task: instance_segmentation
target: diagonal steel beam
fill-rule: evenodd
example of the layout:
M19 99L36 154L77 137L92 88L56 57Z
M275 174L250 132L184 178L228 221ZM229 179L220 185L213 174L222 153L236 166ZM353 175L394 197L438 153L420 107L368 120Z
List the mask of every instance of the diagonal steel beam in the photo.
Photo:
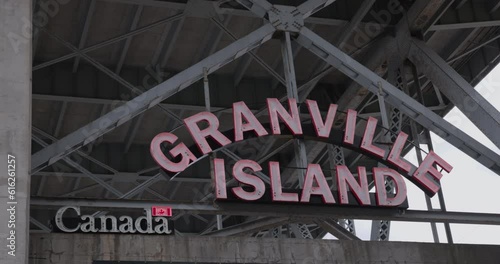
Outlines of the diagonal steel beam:
M143 119L145 114L143 113L144 114L140 114L135 120L131 126L127 134L125 141L124 153L128 153L129 150L138 131Z
M154 27L184 18L184 16L181 12L181 14L177 14L155 22L145 26L129 32L122 35L117 36L80 50L81 52L86 53L98 49L107 45L112 44L147 31ZM60 57L34 66L32 70L35 71L49 66L65 60L70 59L79 55L76 51L72 53L68 54Z
M156 0L99 0L101 1L114 2L126 4L131 4L135 5L140 4L147 6L154 7L164 8L177 11L180 11L184 10L187 4L186 3L182 3L177 0L164 0L160 1ZM310 16L304 21L307 23L320 25L333 26L344 26L349 22L339 18L330 18L314 17ZM216 10L219 15L231 15L243 17L254 18L257 16L250 11L238 8L226 7L218 7ZM381 26L379 23L368 22L363 25L370 26Z
M94 184L88 185L84 187L79 188L75 188L71 191L60 195L60 197L70 197L82 192L91 190L101 186L98 182ZM153 190L148 188L144 188L144 191L147 192L163 201L168 201L169 199ZM131 183L135 185L135 186L139 186L140 184L139 182L135 181ZM112 179L107 179L103 181L107 183L108 183L112 181Z
M138 89L115 73L110 70L96 61L86 54L83 53L69 43L52 34L47 32L50 36L54 38L70 49L80 54L80 56L84 58L93 65L104 72L124 86L128 89L137 94L141 94L143 92ZM127 152L136 133L139 125L142 120L143 114L138 117L129 134L127 135L129 139L125 148L125 153ZM142 6L139 6L136 12L136 15L132 24L132 27L134 27L138 21L142 12ZM156 105L176 119L180 120L177 116L167 109L165 109L160 105ZM125 198L129 198L133 196L138 193L135 193L130 196L128 192L125 196L120 196L120 199ZM105 187L106 195L109 189ZM130 44L129 39L127 39L127 43ZM77 180L76 184L79 184L79 180ZM139 192L143 190L143 189L139 189ZM147 188L150 185L146 185ZM126 47L128 49L127 44Z
M139 93L143 93L132 85L116 74L112 73L110 70L103 66L99 63L95 61L87 55L80 52L74 47L70 44L63 41L56 36L49 34L58 40L69 48L77 52L92 64L106 73L119 82L127 88L132 91L141 94ZM140 123L141 117L145 114L140 114L139 118L132 128L132 134L128 134L130 140L131 139L135 136L133 136L137 130L138 126ZM176 120L182 123L182 119L173 113L169 110L162 107L161 108L169 114ZM128 193L120 197L120 199L133 197L136 193L129 195ZM125 152L127 152L130 146L128 142L126 146ZM234 153L230 152L230 154L235 155ZM261 175L264 176L266 175Z
M158 104L162 101L176 93L186 88L203 77L205 67L209 74L241 56L250 50L260 45L270 39L275 30L270 24L266 24L248 35L231 44L226 47L155 87L140 95L123 105L70 134L53 144L36 153L32 157L32 173L38 171L62 158L83 146L91 142L107 132L128 121L132 118Z
M437 54L423 42L414 38L409 51L408 57L440 91L486 135L496 146L500 148L500 112L484 98L459 74L450 66Z
M500 7L500 0L492 0L488 2L489 6L489 12L490 14L496 12Z
M79 171L85 174L92 179L98 183L107 190L119 197L123 194L118 190L89 171L70 158L68 157L63 157L64 161ZM47 143L37 136L32 134L32 139L43 147L47 147L48 145Z
M360 7L359 6L358 10L349 23L343 30L341 34L335 42L336 46L342 49L345 45L347 41L350 37L356 28L358 27L362 20L371 9L373 5L375 2L375 0L364 0Z
M273 8L272 4L264 0L237 0L237 2L244 6L259 17L265 17L269 11L271 11ZM337 0L309 0L297 7L297 9L302 15L303 20L316 12L329 5L335 2ZM315 76L312 81L308 82L297 89L297 92L303 91L300 96L299 101L300 102L304 101L307 97L307 96L311 91L320 79L330 72L329 66L325 69L317 73L319 74ZM244 72L249 65L251 60L248 57L246 61L242 62L240 71L238 71L235 80L235 86L240 82ZM287 87L287 86L282 80L281 76L276 73L278 76L274 75L279 81ZM271 68L267 70L271 73L276 72ZM293 54L292 57L293 60Z
M267 71L279 81L283 84L285 85L285 80L270 66L253 51L249 51L248 54ZM221 22L214 18L210 19L222 30L228 34L233 40L237 39L235 35L224 26Z
M363 59L363 65L368 68L376 72L379 76L383 76L386 70L380 66L386 59L387 55L391 55L385 52L387 47L391 45L395 42L391 37L383 37L375 42L368 53L373 55ZM349 109L347 108L357 109L362 103L365 99L368 93L366 88L353 81L347 88L344 93L337 102L339 109Z
M44 29L41 30L44 31L50 36L65 46L69 49L78 54L94 66L110 77L115 80L133 93L137 95L142 94L142 90L136 87L117 74L112 71L91 57L78 49L68 42L59 37L52 33ZM171 110L163 109L162 105L157 106L169 114Z
M217 229L217 221L218 221L217 217L213 217L212 221L211 221L203 231L198 234L200 235L204 235L208 233L213 231L216 227ZM227 215L222 217L222 222L226 220L232 216L230 216Z
M324 230L333 235L340 240L362 240L350 232L339 224L330 219L324 220L320 220L314 220L314 222Z
M440 4L442 5L438 7L437 6L435 13L427 24L422 30L422 35L424 36L429 32L429 28L437 23L446 12L451 8L452 8L454 3L456 4L456 0L446 0ZM428 36L432 36L435 32L430 32L432 33Z
M89 30L93 15L95 11L96 0L91 0L89 4L89 5L82 32L78 46L78 49L83 49L86 44L87 39ZM73 66L73 73L76 73L78 68L81 57L77 56L75 59Z
M72 191L61 194L59 197L68 197L73 196L79 193L97 188L102 186L98 183L94 183L94 184L87 185L87 186L79 188L78 186L75 186ZM111 179L106 179L108 180L104 180L104 182L109 183L111 182Z
M448 55L448 59L445 61L449 64L450 64L462 58L471 54L480 49L493 42L498 40L500 38L500 34L498 34L483 42L479 43L475 46L466 50L455 56L450 58Z
M245 54L240 60L235 70L234 77L234 83L233 81L234 87L238 87L245 74L253 59L253 57L248 54ZM254 51L256 52L258 49L258 48Z
M136 195L142 191L148 188L153 184L161 180L162 179L162 175L160 174L156 174L156 175L151 177L134 188L126 193L117 198L120 199L125 199L134 197ZM165 198L167 197L162 197L166 200L169 200Z
M429 28L430 31L454 30L463 29L477 28L492 27L496 27L500 26L500 20L489 20L491 21L486 21L468 22L464 23L446 24L442 24L434 25Z
M52 33L47 32L50 36L54 38L70 49L78 53L90 63L117 81L131 91L139 95L143 92L132 85L121 77L87 55L83 53L74 47L69 43L52 34ZM157 106L161 108L165 112L171 116L172 118L182 124L182 119L176 115L171 111L158 104ZM135 123L132 129L131 134L128 135L130 140L133 137L137 130L139 124L140 124L140 120L143 115L142 113L137 120L139 123ZM127 152L130 145L126 145L125 153ZM131 145L131 141L130 142Z
M303 15L304 19L311 16L315 13L327 6L335 2L337 0L308 0L302 4L297 7L297 8Z
M198 53L194 58L195 61L192 63L195 63L208 56L214 53L223 35L224 31L221 27L227 28L233 16L228 15L221 21L216 17L211 18L212 21L215 20L221 24L214 23L210 24L210 30L206 33L205 38L202 44L204 48L200 49Z
M115 73L120 74L121 70L126 58L128 51L129 48L132 41L132 36L126 39L121 51L118 62L115 68ZM130 26L130 31L134 31L136 29L142 14L143 9L143 5L138 5L140 6L137 6L135 14ZM83 47L79 47L80 51Z
M173 51L174 47L185 21L185 17L183 17L183 18L172 23L171 27L168 33L167 38L169 42L165 48L164 51L163 57L161 63L161 67L166 67L169 59Z
M157 65L167 37L170 33L172 31L170 38L170 42L166 49L165 55L164 59L167 60L171 51L179 32L180 27L179 25L185 20L181 18L181 21L176 21L171 24L167 24L164 29L152 58L151 61L151 65ZM126 137L126 141L125 148L124 152L127 153L130 148L144 116L142 113L135 121L131 128L129 130ZM160 76L155 76L160 83L161 78ZM134 30L137 25L134 26L133 22L131 30ZM161 109L168 110L163 107L160 105ZM169 114L172 115L172 112L169 111ZM120 71L116 71L117 74ZM137 11L139 14L139 9ZM129 38L127 41L131 40Z
M43 231L49 233L53 231L50 228L43 224L42 223L31 216L30 217L30 222L41 229Z
M500 156L442 118L374 73L311 31L306 28L302 28L297 41L324 60L373 93L378 93L380 86L384 92L387 102L401 111L424 127L432 131L500 176Z
M77 149L76 153L88 160L103 168L112 173L116 174L120 173L117 170L102 162L96 159L84 152ZM40 129L33 126L32 129L37 133L48 139L49 139L53 142L56 142L58 139L56 137L52 136Z
M469 0L459 0L455 2L453 6L455 9L459 9Z
M248 68L251 64L253 57L249 54L245 54L239 61L239 62L235 70L234 77L234 87L237 87L243 78ZM252 29L262 24L262 20L259 20L252 24L250 28ZM257 47L254 51L254 53L257 53L258 49Z
M405 27L409 27L411 32L417 32L421 31L426 33L428 25L432 23L432 20L439 11L441 6L447 1L443 0L419 0L421 1L416 1L412 4L410 9L406 13L406 19L400 21L404 21Z
M264 0L237 0L240 4L244 6L259 17L265 17L269 11L271 11L273 8L272 4ZM310 16L314 13L336 1L334 0L309 0L297 7L297 9L302 15L304 19ZM235 86L237 86L241 80L244 72L251 62L251 58L246 57L244 62L243 60L238 67L238 69L235 80ZM286 87L286 85L280 75L272 68L268 67L257 60L260 64L274 76ZM273 90L278 83L276 82L272 82ZM307 94L310 92L310 88L309 90L302 94ZM294 57L298 54L298 50L294 55ZM253 57L257 57L252 53ZM312 85L313 87L316 85Z
M479 29L472 29L468 30L465 30L453 39L440 56L448 60L446 62L450 64L468 54L473 53L476 49L473 48L462 53L458 55L457 52L465 48L464 45L472 41L473 37L478 33ZM338 102L339 106L344 105L348 108L352 108L356 107L360 103L350 106L350 107L344 103L354 101L353 99L349 100L350 96L347 98L343 96ZM376 67L382 63L381 60L384 58L380 58L377 63L377 59L373 60L368 60L368 63L363 64L369 68L373 68ZM494 37L479 45L478 46L479 48L492 42L496 41L497 37ZM441 94L433 84L433 88L436 92L436 95L441 103L442 101ZM353 160L353 164L357 162L363 155L359 155ZM444 110L439 105L438 108L428 107L429 109L434 110ZM428 80L427 82L423 83L420 87L426 87L429 82ZM380 51L378 52L371 52L374 54L384 54ZM358 96L354 98L361 99L365 97L357 95ZM367 89L363 88L358 91L362 92ZM357 87L361 87L356 83L352 84ZM420 79L426 76L424 75L420 75L419 78ZM412 79L408 84L415 83ZM349 94L349 89L345 92ZM416 97L417 95L412 96Z
M69 103L67 102L62 102L57 121L54 130L53 134L56 139L59 136L62 126L65 114Z
M58 136L62 127L63 122L67 107L69 103L67 102L62 102L61 107L59 110L59 112L55 128L54 129L54 133L55 137L59 137ZM42 193L45 186L46 181L46 177L44 176L42 176L41 180L38 186L37 194L39 197Z
M167 38L170 31L178 21L176 21L170 24L166 24L163 28L163 30L155 50L151 59L151 64L154 66L159 64L162 53L166 45L165 44L167 40L171 41L171 38Z
M247 9L258 17L262 18L266 16L268 12L272 9L273 5L267 1L265 0L237 0L237 2L244 6Z
M358 10L349 23L344 29L341 35L335 41L336 45L339 49L343 49L347 41L352 34L354 30L358 27L362 20L371 9L375 1L376 0L365 0L361 5ZM334 68L323 61L315 70L315 76L324 72L324 76L325 75L333 70ZM321 79L322 78L317 78L314 82L310 83L307 90L300 94L300 102L304 101L310 93L314 89Z
M131 198L138 194L142 192L150 186L155 183L161 180L162 177L163 176L159 173L154 176L151 177L145 181L139 184L131 190L122 195L118 197L118 200ZM105 211L94 212L93 216L97 216L102 215L108 213ZM164 198L163 196L164 200L168 200L165 196Z
M431 19L444 3L444 0L422 0L420 1L415 1L402 19L398 21L398 23L395 28L397 30L410 28L410 31L415 32L425 31L425 29ZM366 54L373 54L365 58L362 64L373 71L377 73L381 76L385 74L386 69L381 66L386 60L396 49L390 48L395 46L396 39L385 35L376 40L372 45L373 49ZM353 82L346 90L337 103L340 109L352 108L354 109L358 108L365 98L368 91L365 87L363 87L355 82Z
M111 77L119 82L127 88L133 92L140 94L141 92L131 84L116 74L113 73L108 69L88 56L79 51L74 47L70 44L66 42L54 35L49 33L50 35L58 40L69 48L77 52L88 61L95 66L100 69ZM140 124L140 120L142 119L143 114L142 114L133 126L131 132L128 136L129 141L127 143L125 150L127 152L134 134L137 132L138 124ZM181 123L182 123L182 119L166 108L160 107L163 110L170 114L172 118ZM235 153L228 150L224 149L225 153L237 161L241 159ZM260 177L269 183L267 179L270 178L262 173L257 173ZM171 180L179 174L177 174L169 180ZM133 196L124 197L129 198Z

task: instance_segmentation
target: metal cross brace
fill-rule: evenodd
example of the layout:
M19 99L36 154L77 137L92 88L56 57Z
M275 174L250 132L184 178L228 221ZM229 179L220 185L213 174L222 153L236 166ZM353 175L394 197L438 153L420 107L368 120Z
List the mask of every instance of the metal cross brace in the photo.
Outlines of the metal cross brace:
M304 27L296 41L305 47L361 85L365 87L373 93L378 93L379 87L383 88L385 100L394 107L399 109L408 116L429 130L434 132L441 137L494 172L500 175L500 156L442 118L374 73L311 31Z
M119 195L119 199L125 199L130 198L142 191L145 190L163 200L170 200L165 197L159 194L152 190L147 189L149 186L162 179L160 174L156 174L158 175L152 176L143 182L142 183L134 182L137 186L128 192L122 195ZM99 184L89 186L76 190L70 192L62 195L63 196L68 196L73 195L78 192L84 191L99 186L101 186L110 191L108 188L113 187L107 183L111 180L104 180L98 179L101 181L95 181ZM88 155L82 151L78 150L76 153L90 161L95 163L110 171L112 171L116 176L119 172L105 164L99 161ZM72 161L72 162L67 163L84 174L88 176L93 179L100 177L85 169L76 162ZM39 134L51 140L56 140L55 138L49 135L43 131L33 126L33 130ZM43 146L48 145L42 139L32 134L33 139L38 143ZM106 185L102 185L103 181Z
M275 30L271 25L266 24L255 31L233 43L180 73L142 94L138 96L87 125L77 130L51 145L36 153L32 157L32 173L38 171L60 159L117 127L176 93L186 88L203 77L205 67L210 74L230 62L241 56L250 50L270 39Z
M87 53L94 50L101 48L107 45L112 44L117 42L139 34L147 31L155 27L184 18L184 14L180 13L157 21L137 29L129 32L122 35L117 36L101 42L80 50L79 51L83 53ZM68 54L60 57L34 66L32 70L35 71L49 66L65 60L73 58L78 56L79 54L75 52Z

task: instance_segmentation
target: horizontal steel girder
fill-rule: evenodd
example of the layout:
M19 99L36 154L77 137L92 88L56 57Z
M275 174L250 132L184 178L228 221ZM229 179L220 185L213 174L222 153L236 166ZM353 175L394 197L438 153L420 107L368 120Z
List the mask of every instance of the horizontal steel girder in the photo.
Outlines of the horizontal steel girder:
M177 2L173 0L164 0L160 1L154 0L100 0L102 1L120 3L124 4L139 5L143 5L153 7L162 8L166 8L174 10L183 11L186 9L187 4L185 3ZM314 24L332 26L344 26L350 22L345 20L332 18L315 17L307 16L305 22L310 24ZM226 7L216 7L216 12L221 15L232 15L236 16L245 17L255 18L260 16L256 14L247 10L240 9L236 8ZM374 26L382 26L377 23L368 22L366 23L362 23L363 26L367 25ZM309 6L304 3L301 8L307 12L306 8ZM318 4L326 3L330 1L320 0L314 2L321 2ZM216 4L216 0L212 3ZM250 2L249 0L244 2Z
M477 161L500 176L500 156L442 118L374 73L331 44L320 37L310 30L304 27L301 31L296 41L327 62L370 91L375 94L379 94L379 87L383 90L385 99L391 105L399 109L405 114L426 128L435 133Z
M277 6L276 7L267 1L265 0L237 0L237 2L241 4L254 14L259 17L265 17L269 12L276 13L276 14L282 12L283 10ZM302 19L305 19L311 16L318 11L331 4L337 0L309 0L294 8L302 15Z
M152 176L139 175L138 173L120 172L115 173L117 174L100 174L92 173L97 177L103 180L109 180L113 179L114 182L136 182L137 180L144 181L150 179ZM82 173L66 172L62 173L54 172L48 172L43 171L32 174L32 176L47 177L60 177L77 178L88 177L86 174ZM170 180L170 181L177 182L200 183L205 183L207 184L212 182L212 180L208 178L183 177L182 177L177 177ZM160 181L166 181L163 177Z
M93 141L102 135L128 121L139 114L151 108L172 95L186 88L203 77L205 67L209 74L241 56L252 49L260 45L271 38L275 30L272 25L266 24L253 32L233 43L196 64L190 67L166 81L136 97L130 101L68 135L57 142L32 155L32 161L31 172L33 173L38 171L49 165L54 163L72 152Z
M176 202L129 200L103 200L62 198L51 198L33 197L29 200L33 209L37 207L46 209L51 206L55 208L69 205L96 208L111 208L115 209L120 208L149 208L152 206L170 206L175 211L184 210L193 214L209 214L259 216L282 217L291 217L311 219L321 218L324 219L354 219L403 221L412 222L435 222L469 224L494 225L500 225L500 214L456 212L409 210L403 211L395 209L385 208L332 207L328 206L306 205L292 205L286 206L279 204L217 203L219 204L202 204L194 203Z
M290 218L286 217L272 218L274 217L266 217L243 223L218 230L203 234L209 236L242 236L247 235L267 229L271 229L291 222L292 220Z
M463 113L500 149L500 112L484 98L462 77L437 54L423 42L417 39L413 39L410 46L408 57L426 77L428 77L435 86Z

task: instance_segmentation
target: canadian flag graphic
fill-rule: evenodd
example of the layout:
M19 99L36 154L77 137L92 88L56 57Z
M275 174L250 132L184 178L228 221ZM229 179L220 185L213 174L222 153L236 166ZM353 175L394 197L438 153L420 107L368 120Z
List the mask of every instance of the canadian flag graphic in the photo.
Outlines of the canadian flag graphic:
M171 217L172 215L172 209L171 207L163 206L152 206L152 216L162 216Z

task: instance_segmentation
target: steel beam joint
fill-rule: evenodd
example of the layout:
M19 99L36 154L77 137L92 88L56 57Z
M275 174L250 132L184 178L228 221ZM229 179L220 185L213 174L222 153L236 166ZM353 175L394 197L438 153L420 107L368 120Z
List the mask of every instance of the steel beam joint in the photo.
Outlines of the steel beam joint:
M296 7L290 6L275 5L269 10L268 15L270 23L279 31L294 32L299 32L304 25L304 20L303 16L300 12Z

